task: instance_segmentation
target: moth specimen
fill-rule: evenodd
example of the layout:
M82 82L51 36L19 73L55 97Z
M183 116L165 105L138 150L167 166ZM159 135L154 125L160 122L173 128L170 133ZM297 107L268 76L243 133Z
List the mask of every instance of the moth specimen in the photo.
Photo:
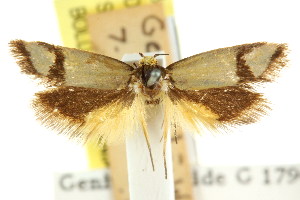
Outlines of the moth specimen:
M47 126L68 135L72 138L78 138L86 142L91 141L96 141L100 144L115 142L138 129L142 129L152 158L147 128L147 116L146 107L151 106L161 106L164 113L162 140L164 144L163 153L165 159L166 144L168 133L176 135L176 126L188 127L195 132L201 132L203 128L217 130L227 125L247 124L257 121L259 117L265 113L268 107L267 101L262 94L256 92L253 87L256 83L269 82L277 76L280 69L286 66L286 54L287 46L283 44L268 43L262 42L236 46L214 50L189 57L174 63L165 68L158 65L155 55L151 57L141 55L141 60L135 65L131 66L118 60L102 55L71 48L62 47L40 42L27 42L20 40L15 40L10 43L13 55L17 58L22 71L39 79L49 87L46 91L36 93L33 105L39 119Z

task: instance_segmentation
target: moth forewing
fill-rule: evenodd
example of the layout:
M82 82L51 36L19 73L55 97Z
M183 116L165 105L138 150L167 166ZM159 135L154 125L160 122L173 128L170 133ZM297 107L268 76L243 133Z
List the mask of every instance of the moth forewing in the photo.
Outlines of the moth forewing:
M33 75L38 78L41 78L52 85L61 86L59 85L102 89L105 90L120 89L124 89L127 85L129 79L133 69L130 65L115 59L102 55L77 49L57 46L41 42L27 42L20 40L10 41L10 47L11 45L13 55L19 60L19 64L22 70L22 72Z
M174 63L168 66L167 69L171 74L174 81L174 86L182 90L199 90L213 88L217 88L236 85L243 82L251 82L270 81L278 74L278 70L282 68L286 65L285 57L287 48L286 44L278 44L272 43L260 42L258 43L246 44L204 52L187 58Z

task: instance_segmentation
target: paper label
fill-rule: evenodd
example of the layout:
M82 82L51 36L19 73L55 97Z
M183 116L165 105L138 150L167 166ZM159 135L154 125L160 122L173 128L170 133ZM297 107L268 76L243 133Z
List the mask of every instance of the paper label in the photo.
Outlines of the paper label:
M111 184L109 172L107 169L103 169L99 170L94 170L90 171L80 172L57 173L55 176L55 200L96 200L112 200Z
M300 164L298 165L247 166L193 166L193 179L194 199L209 200L219 199L242 200L300 200ZM110 175L108 169L100 169L91 171L79 172L57 173L55 176L55 199L58 200L106 200L112 200ZM188 200L192 197L183 193L186 191L180 191L182 195L176 194L176 200Z
M194 187L195 199L208 200L216 199L245 200L281 200L285 199L292 200L300 200L300 165L283 165L281 166L245 166L223 167L194 167L193 170Z
M59 21L60 28L64 45L68 47L73 47L81 49L88 50L92 51L91 38L88 31L87 16L91 14L102 13L108 11L117 10L125 8L130 8L142 5L146 5L150 4L161 3L164 5L164 10L166 15L172 15L173 11L172 0L91 0L87 1L81 0L71 0L73 1L65 0L55 0L55 4Z
M162 4L152 4L154 5L141 6L128 9L106 12L101 14L89 15L88 20L89 33L90 33L94 51L98 53L112 57L120 60L124 54L146 52L163 51L170 54L167 58L167 63L171 64L172 56L172 52L170 46L170 41L168 35L168 29L166 17L164 13Z

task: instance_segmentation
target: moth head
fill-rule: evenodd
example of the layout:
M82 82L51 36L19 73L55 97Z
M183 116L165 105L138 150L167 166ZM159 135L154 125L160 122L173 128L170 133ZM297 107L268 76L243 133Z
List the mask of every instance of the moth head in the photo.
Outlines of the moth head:
M139 61L139 64L138 62L139 67L141 67L145 65L152 66L156 66L158 65L158 61L157 61L156 57L162 55L168 55L170 54L158 53L160 54L155 54L152 56L145 56L141 53L138 54L143 58Z
M153 56L143 56L141 60L140 60L138 64L140 68L141 67L145 65L150 66L154 66L158 65L158 63L157 59Z
M139 74L138 77L140 77L142 82L144 86L151 89L155 88L155 87L166 74L166 72L164 68L160 66L159 65L157 60L156 57L160 55L169 55L167 54L154 54L154 56L144 56L141 52L140 54L142 58L139 62L138 65L139 69L137 71L141 72L137 74Z

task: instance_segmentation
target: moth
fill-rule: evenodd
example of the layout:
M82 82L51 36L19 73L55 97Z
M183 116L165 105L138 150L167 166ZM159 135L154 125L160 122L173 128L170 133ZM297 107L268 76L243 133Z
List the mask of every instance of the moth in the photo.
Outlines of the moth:
M169 133L176 137L176 126L187 127L199 133L205 128L215 131L225 127L253 123L269 109L268 102L261 94L255 91L255 85L265 82L273 81L281 69L286 66L287 44L281 44L261 42L218 49L195 55L181 60L172 64L165 68L159 66L156 57L160 55L148 56L141 55L140 61L133 66L112 58L103 55L71 48L56 46L42 42L27 42L20 40L10 41L11 51L18 60L22 72L39 79L49 88L45 91L36 93L32 104L40 121L45 125L72 138L76 138L84 142L95 141L100 145L121 140L127 135L138 129L142 129L145 137L154 170L147 126L147 106L161 106L164 114L163 126L163 155L165 161L166 143Z

